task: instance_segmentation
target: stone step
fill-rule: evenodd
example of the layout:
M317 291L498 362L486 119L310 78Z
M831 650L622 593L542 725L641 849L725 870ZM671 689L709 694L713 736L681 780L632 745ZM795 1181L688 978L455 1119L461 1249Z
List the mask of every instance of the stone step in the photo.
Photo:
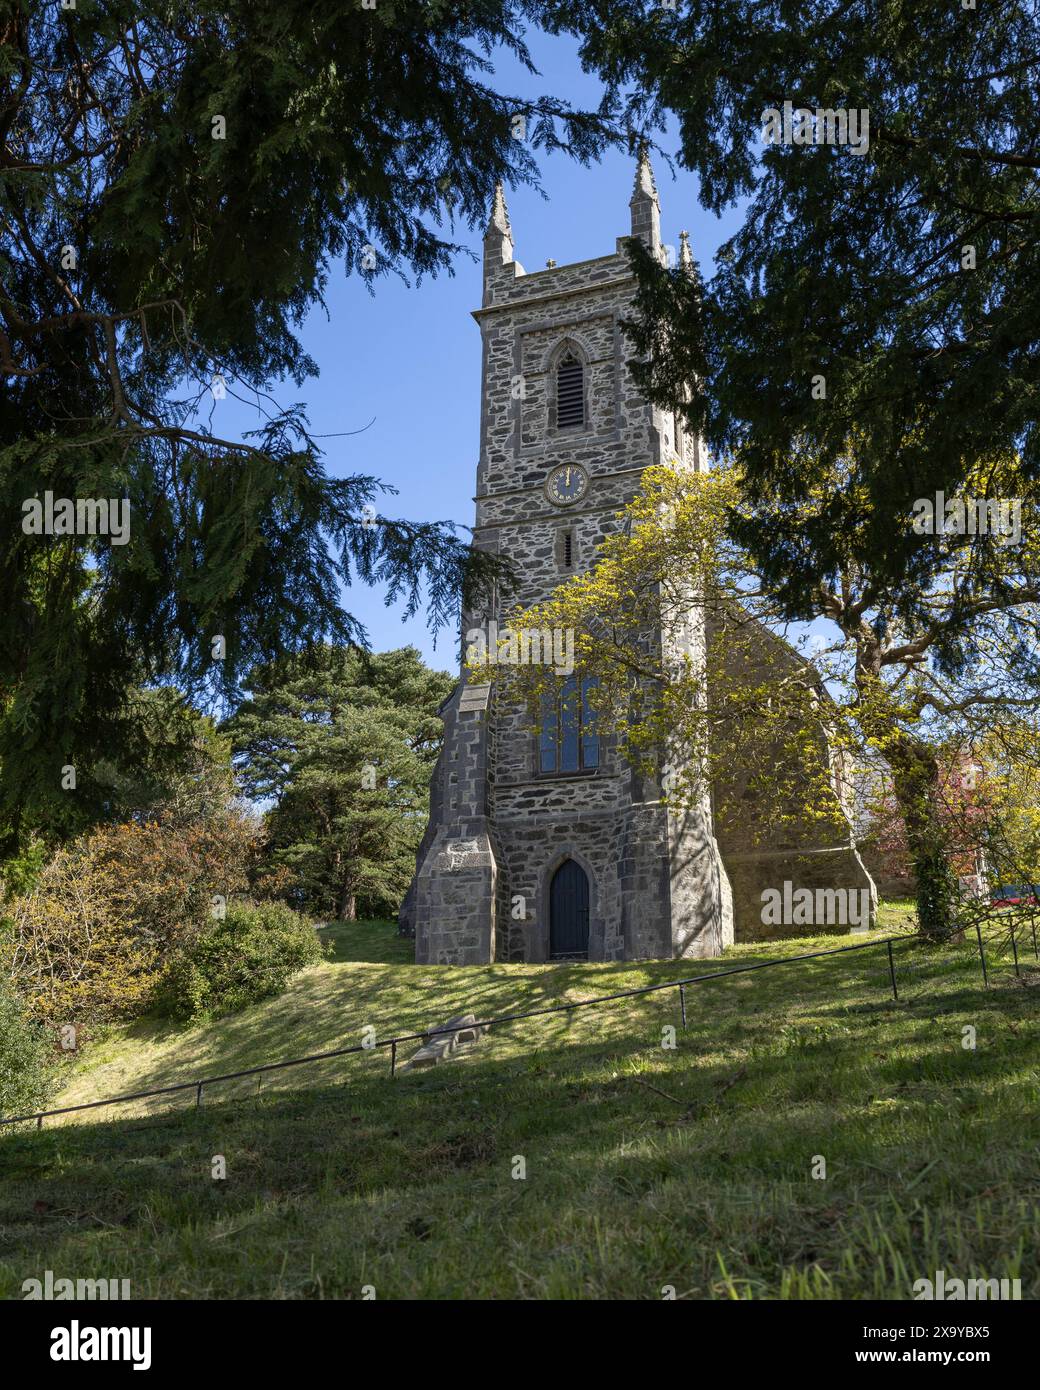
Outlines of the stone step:
M470 1013L449 1019L446 1023L437 1028L427 1029L424 1035L428 1038L444 1029L442 1036L448 1036L448 1029L455 1034L455 1044L476 1042L485 1029L477 1026L477 1021L474 1014Z
M401 1070L420 1069L430 1067L435 1065L446 1058L454 1050L455 1044L453 1035L447 1034L440 1037L436 1037L423 1045L404 1066Z
M458 1046L476 1043L486 1028L477 1025L476 1015L470 1013L450 1019L444 1024L434 1026L424 1032L425 1042L400 1070L429 1068L446 1059Z

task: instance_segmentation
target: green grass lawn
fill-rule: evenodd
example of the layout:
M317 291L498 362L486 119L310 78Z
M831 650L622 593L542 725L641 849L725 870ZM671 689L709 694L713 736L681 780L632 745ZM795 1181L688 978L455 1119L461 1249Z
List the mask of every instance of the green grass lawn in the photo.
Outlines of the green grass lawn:
M876 929L883 934L911 930L916 923L916 907L910 899L883 899L879 899L876 921Z
M125 1277L142 1297L359 1297L369 1284L380 1298L659 1298L668 1284L684 1298L909 1298L916 1277L1021 1278L1023 1299L1039 1296L1040 971L1029 950L1019 979L993 943L990 989L983 989L977 955L969 944L896 949L900 1001L892 1001L884 950L851 953L688 988L688 1029L683 1033L673 990L493 1030L477 1047L434 1069L389 1078L385 1051L270 1074L213 1088L197 1112L193 1094L116 1108L0 1138L0 1295L17 1298L26 1277ZM470 1011L493 1016L865 939L824 937L733 948L724 961L459 968L417 966L389 923L330 926L333 959L299 975L282 997L187 1032L150 1023L115 1033L78 1061L59 1102L66 1104L359 1042L366 1025L383 1037ZM227 1180L211 1177L214 1156L226 1159ZM967 1026L976 1029L976 1049L961 1046ZM812 1177L817 1155L826 1160L826 1178ZM676 1049L661 1046L674 1025Z

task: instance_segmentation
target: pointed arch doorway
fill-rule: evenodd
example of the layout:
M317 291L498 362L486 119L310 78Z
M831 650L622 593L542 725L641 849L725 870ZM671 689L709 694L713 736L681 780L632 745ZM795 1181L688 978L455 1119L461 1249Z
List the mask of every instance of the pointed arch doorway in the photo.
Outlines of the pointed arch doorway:
M587 959L589 947L589 884L587 874L574 859L565 859L555 873L550 884L549 905L550 928L549 955L550 960L573 959Z

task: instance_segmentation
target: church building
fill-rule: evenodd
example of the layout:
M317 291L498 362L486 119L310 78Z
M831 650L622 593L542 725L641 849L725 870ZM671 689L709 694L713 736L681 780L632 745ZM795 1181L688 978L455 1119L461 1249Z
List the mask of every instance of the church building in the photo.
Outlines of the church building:
M716 795L739 796L739 774L728 789L714 789L697 809L673 811L662 800L660 781L640 777L610 738L600 736L586 690L572 676L561 680L559 702L535 735L527 709L510 707L493 685L461 682L442 709L446 737L431 785L431 813L401 917L402 930L414 934L418 962L460 965L505 961L606 960L717 956L734 940L771 934L761 926L761 890L788 882L819 887L874 888L848 833L836 843L815 843L819 831L764 846L733 831L720 843L712 815ZM646 467L673 461L693 470L707 469L706 451L675 417L642 399L626 363L632 352L619 324L631 311L635 282L621 237L610 255L529 273L517 262L506 201L499 188L484 241L483 304L474 314L482 335L482 398L474 544L511 558L520 576L511 600L525 607L543 600L568 577L594 564L597 547L637 491ZM636 173L629 233L664 260L658 194L648 158L642 155ZM463 615L463 632L505 622L500 612ZM693 652L704 637L693 627L677 639ZM677 260L692 265L685 233Z

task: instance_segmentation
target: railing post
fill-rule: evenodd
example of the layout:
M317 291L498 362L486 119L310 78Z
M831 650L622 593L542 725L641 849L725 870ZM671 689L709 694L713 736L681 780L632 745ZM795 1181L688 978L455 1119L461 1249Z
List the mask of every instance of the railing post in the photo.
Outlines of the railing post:
M887 942L887 948L890 976L894 999L898 1000L898 992L897 988L891 938Z
M37 1117L37 1131L42 1130L43 1116L42 1114Z
M685 986L680 983L679 987L682 1027L684 1031L687 1029L687 1020L685 994Z
M197 1109L201 1107L203 1091L203 1082L200 1081L196 1087L196 1107Z
M396 1072L397 1043L394 1039L391 1043L391 1078L395 1078Z
M978 942L981 966L984 979L984 986L988 986L988 974L985 956L980 922L977 918L976 923L975 922Z

